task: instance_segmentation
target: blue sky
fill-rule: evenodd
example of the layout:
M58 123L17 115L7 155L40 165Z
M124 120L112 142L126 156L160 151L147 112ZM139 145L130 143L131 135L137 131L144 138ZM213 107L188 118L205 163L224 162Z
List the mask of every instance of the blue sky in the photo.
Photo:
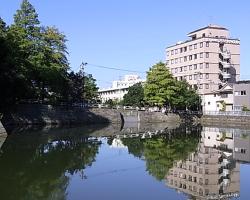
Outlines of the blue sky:
M203 1L197 0L190 0L188 1L178 0L171 1L163 0L57 0L29 0L35 7L42 25L56 26L62 32L66 35L68 40L67 44L69 53L69 62L73 70L78 70L81 62L86 62L97 65L140 71L147 71L149 67L159 61L165 61L165 47L173 44L180 40L185 40L188 32L207 25L211 23L224 26L229 29L233 38L239 38L241 41L241 79L250 79L250 29L248 20L250 19L250 1L216 0ZM97 80L99 87L106 87L110 85L112 80L118 79L123 75L132 73L97 68L91 65L86 65L86 72L92 74ZM15 12L19 7L22 0L0 0L0 15L8 25L13 22L13 16ZM145 78L145 73L140 75Z

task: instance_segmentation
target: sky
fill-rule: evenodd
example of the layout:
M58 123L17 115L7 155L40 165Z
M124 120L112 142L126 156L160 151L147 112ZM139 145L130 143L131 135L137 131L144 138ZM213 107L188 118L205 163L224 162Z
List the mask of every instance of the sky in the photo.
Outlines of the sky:
M187 33L210 24L215 24L223 26L229 29L232 38L239 38L241 42L241 80L250 79L250 25L248 20L250 20L250 1L244 0L239 1L231 0L211 0L207 1L193 0L126 0L30 0L30 2L35 8L38 14L41 25L57 27L68 39L67 44L69 55L68 57L72 71L78 71L81 63L89 63L85 67L85 72L93 75L97 83L100 88L111 86L111 81L120 79L126 74L135 74L132 72L127 72L95 67L100 66L123 69L142 72L137 74L145 79L146 72L151 66L160 61L165 61L165 48L176 43L178 41L183 41L187 39ZM0 0L0 16L9 26L13 21L13 16L23 0Z

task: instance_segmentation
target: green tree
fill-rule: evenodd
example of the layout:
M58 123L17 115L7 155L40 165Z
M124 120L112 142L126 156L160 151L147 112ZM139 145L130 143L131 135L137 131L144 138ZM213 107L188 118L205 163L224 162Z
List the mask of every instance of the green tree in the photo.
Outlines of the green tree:
M155 65L151 67L147 73L147 78L146 83L144 87L145 100L149 105L154 106L152 105L162 106L166 104L171 105L171 101L173 97L175 94L175 87L176 89L175 81L172 76L169 72L164 63L160 62Z
M17 10L14 16L14 24L11 25L9 31L9 35L11 39L16 46L16 50L14 55L15 57L16 65L18 65L18 70L24 78L26 88L24 92L28 95L25 95L20 98L32 97L31 96L35 97L37 92L36 89L38 86L36 78L37 76L36 69L37 65L40 65L38 60L39 58L38 54L41 36L40 29L40 23L38 19L38 15L35 10L35 9L27 0L23 0L21 4L21 9Z
M194 89L192 89L190 85L185 81L176 81L175 83L176 85L175 90L175 94L171 99L172 105L177 109L191 109L193 110L198 108L201 101L199 96Z
M86 102L96 101L98 98L98 94L97 92L99 88L97 86L96 81L91 74L88 74L88 75L84 77L84 100L88 101Z
M200 99L196 91L192 89L190 85L185 81L179 81L173 78L165 64L160 62L153 66L147 73L147 78L146 83L144 89L145 99L148 104L152 106L156 105L157 106L162 106L166 105L173 109L195 109L199 108Z
M39 90L39 96L42 101L45 97L55 99L61 99L63 95L62 93L63 89L63 84L66 80L67 76L67 71L69 67L67 56L66 40L65 35L59 32L59 30L53 27L45 27L47 28L42 28L40 45L39 46L39 51L36 56L37 64L35 70L36 75L36 79Z
M143 87L141 83L137 83L132 86L128 88L128 93L124 95L123 100L123 105L128 106L136 106L141 107L143 106L144 96L144 91Z

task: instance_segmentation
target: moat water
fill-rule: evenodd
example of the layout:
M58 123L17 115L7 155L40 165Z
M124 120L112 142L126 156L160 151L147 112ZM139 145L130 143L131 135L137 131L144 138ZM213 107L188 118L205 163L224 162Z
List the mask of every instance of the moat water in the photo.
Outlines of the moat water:
M10 200L28 199L32 200L61 199L78 200L87 199L92 200L107 199L111 200L152 199L172 199L242 199L246 200L250 199L250 194L249 190L250 182L250 130L229 128L190 126L167 124L130 124L122 128L113 126L101 127L96 126L80 127L48 128L14 129L1 144L0 155L0 199Z

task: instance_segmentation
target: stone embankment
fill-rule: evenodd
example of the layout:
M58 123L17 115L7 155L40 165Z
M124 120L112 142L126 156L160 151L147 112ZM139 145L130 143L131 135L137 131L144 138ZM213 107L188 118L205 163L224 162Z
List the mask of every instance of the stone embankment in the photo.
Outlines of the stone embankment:
M101 109L97 108L91 109L86 109L79 107L68 107L45 105L19 105L3 115L2 122L4 126L19 125L40 125L57 124L61 125L74 124L79 124L88 125L93 124L114 123L121 124L133 122L149 123L162 122L181 122L179 115L169 113L167 115L160 112L152 112L132 110Z
M214 125L219 126L236 127L250 127L250 116L243 116L221 115L203 115L198 121L203 125Z
M36 125L57 124L61 125L68 124L86 124L86 125L90 124L113 123L121 123L121 117L119 112L115 110L103 109L86 109L79 107L66 107L62 106L40 105L19 105L3 115L2 122L4 126L13 125L30 125L28 124Z

